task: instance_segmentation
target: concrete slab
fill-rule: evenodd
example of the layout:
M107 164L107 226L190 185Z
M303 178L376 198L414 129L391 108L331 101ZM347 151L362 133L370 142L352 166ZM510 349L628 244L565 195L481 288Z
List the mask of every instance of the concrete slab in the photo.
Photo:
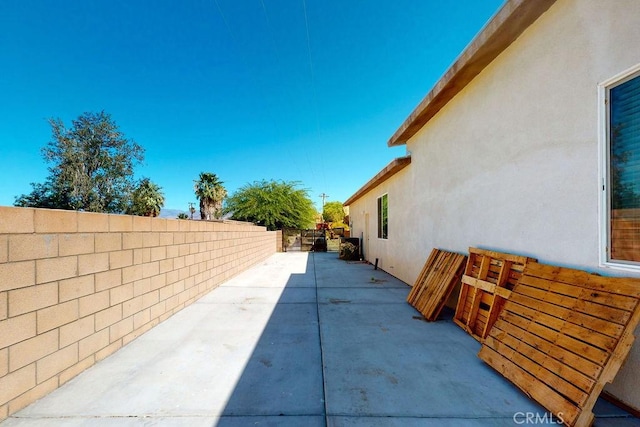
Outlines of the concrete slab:
M413 318L415 313L408 305L378 304L344 304L340 305L321 305L320 314L325 366L325 385L329 414L360 416L457 419L482 418L510 418L516 412L544 411L494 372L475 356L481 346L459 328L452 329L449 322L428 323Z
M410 287L368 264L341 262L334 253L281 253L232 279L57 390L1 423L1 427L74 426L255 426L509 426L521 424L513 417L529 412L548 417L545 411L476 357L480 344L451 322L451 312L443 320L427 323L405 300ZM596 407L598 427L637 425L639 420L601 400Z
M392 287L406 289L407 285L398 280L386 279L380 279L381 274L377 272L368 272L367 276L345 277L341 277L337 274L318 274L317 281L317 287L322 288L329 287L370 288L372 283L372 278L378 280L377 284L379 288L388 288Z
M511 418L476 418L472 419L454 418L445 418L435 417L429 418L421 417L417 418L407 417L357 417L329 416L327 425L331 427L485 427L489 426L496 427L513 427L519 425Z
M233 287L229 286L227 287L220 287L213 292L201 298L200 302L220 304L269 304L310 303L315 304L316 300L316 292L315 288L302 287L286 288L286 289L271 287Z
M318 301L322 304L395 304L407 305L406 300L409 288L406 285L404 288L367 288L363 287L357 288L339 288L331 287L319 288L317 292L318 296Z
M171 427L210 427L214 426L229 427L257 426L262 427L322 427L326 425L324 416L270 416L226 417L191 416L171 417L145 416L147 417L99 417L49 418L29 419L25 418L8 420L6 424L15 427L61 427L145 427L154 426Z
M374 287L381 288L394 288L409 289L407 284L379 269L375 270L371 264L364 262L348 262L335 259L336 255L331 253L318 253L315 257L317 288L329 287L368 288Z

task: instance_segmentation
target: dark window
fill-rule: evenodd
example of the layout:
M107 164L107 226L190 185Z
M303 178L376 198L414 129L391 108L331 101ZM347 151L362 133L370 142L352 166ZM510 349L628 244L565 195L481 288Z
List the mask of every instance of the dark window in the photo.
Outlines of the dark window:
M387 239L388 237L388 195L386 194L377 199L378 209L378 238Z

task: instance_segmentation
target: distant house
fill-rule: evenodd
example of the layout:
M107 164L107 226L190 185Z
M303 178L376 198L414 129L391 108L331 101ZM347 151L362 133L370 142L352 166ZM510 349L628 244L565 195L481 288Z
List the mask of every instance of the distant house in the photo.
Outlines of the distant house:
M405 145L410 156L395 160L344 203L349 206L352 236L362 238L365 257L371 261L377 258L379 267L412 285L433 247L465 253L472 246L536 257L542 262L593 271L606 275L640 277L640 0L509 0L480 32L389 140L388 146ZM640 344L636 343L626 364L606 390L634 408L640 409Z

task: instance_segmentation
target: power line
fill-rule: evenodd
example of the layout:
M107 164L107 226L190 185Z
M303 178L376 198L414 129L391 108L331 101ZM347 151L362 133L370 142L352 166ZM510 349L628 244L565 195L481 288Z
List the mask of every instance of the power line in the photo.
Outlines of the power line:
M249 77L256 87L256 93L266 106L265 111L271 122L275 127L278 133L282 138L282 120L274 115L272 107L276 104L264 93L264 88L259 75L255 72L258 68L249 66L249 60L241 45L239 36L232 27L218 0L213 0L228 32L239 53L239 57ZM265 19L274 48L276 60L281 70L285 69L282 64L281 56L276 42L272 25L264 1L260 0ZM299 163L287 144L282 144L292 162L291 163L297 171L299 176L303 176L303 172L300 168ZM309 167L313 179L315 179L315 172L313 164L305 149L304 153L307 159L306 163Z
M263 89L259 76L256 76L256 69L249 66L249 61L246 54L241 47L240 40L232 23L224 12L219 0L213 0L219 14L232 40L239 52L239 57L248 73L248 77L253 81L257 88L256 94L266 105L270 106L274 105L273 101L263 93ZM312 99L315 121L316 145L320 144L320 123L314 69L312 57L310 37L310 30L307 12L306 0L303 0L303 8L306 33L308 63L310 75L310 83L312 91ZM264 0L260 0L260 5L264 14L265 19L270 38L273 44L275 57L280 69L285 70L282 59L280 50L274 34L274 29ZM326 177L324 169L320 167L320 176L316 173L317 166L313 160L309 155L309 150L303 150L302 155L305 159L304 163L307 167L307 171L311 173L311 177L315 185L322 185L326 186ZM270 120L275 126L279 135L283 134L281 118L275 117L271 108L266 108L266 114L272 119ZM301 177L303 174L296 156L294 156L288 144L283 144L283 147L292 161L293 166L297 171ZM320 177L321 183L315 182Z
M264 0L260 0L260 1L272 44L274 49L275 59L282 74L286 73L283 64L275 35ZM299 162L297 160L297 156L294 156L288 144L283 142L282 146L285 150L297 172L299 177L304 177L303 173L299 166ZM282 121L272 115L271 114L272 122L276 127L280 136L282 137L283 133L281 122ZM282 85L283 91L285 90L286 85ZM310 164L309 158L307 156L307 163ZM311 169L312 177L314 176L313 169Z
M316 125L316 134L317 142L320 143L321 142L320 133L320 127L319 112L317 94L313 66L310 38L310 34L307 10L306 4L306 0L302 0L303 2L303 7L305 22L307 41L308 54L311 86L312 88L312 99L314 108ZM320 168L322 176L322 184L326 187L326 180L323 168Z

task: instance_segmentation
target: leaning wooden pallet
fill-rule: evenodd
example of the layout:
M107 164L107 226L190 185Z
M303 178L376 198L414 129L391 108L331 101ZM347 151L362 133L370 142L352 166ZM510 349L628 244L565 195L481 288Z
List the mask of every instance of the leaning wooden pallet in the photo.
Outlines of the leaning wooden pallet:
M489 332L511 290L520 277L526 263L537 260L527 257L475 248L469 248L469 256L463 277L454 320L457 324L479 341L485 338Z
M429 321L434 321L439 315L456 284L459 283L466 257L462 255L433 248L431 253L413 287L407 298L407 302L415 308Z
M529 262L483 345L478 356L531 397L553 413L559 420L568 426L589 426L593 421L592 409L605 384L612 381L628 354L634 340L633 331L640 321L640 279L601 277L581 271Z

